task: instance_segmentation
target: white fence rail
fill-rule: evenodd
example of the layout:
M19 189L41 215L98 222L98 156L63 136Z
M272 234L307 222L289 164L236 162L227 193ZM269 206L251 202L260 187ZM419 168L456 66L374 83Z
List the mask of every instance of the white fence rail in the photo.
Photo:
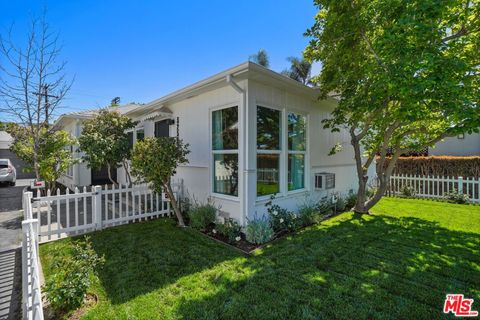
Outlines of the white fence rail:
M395 195L402 194L402 190L407 187L414 191L417 197L432 198L444 198L445 195L455 190L468 196L471 202L476 203L480 203L480 179L457 177L424 176L413 175L392 175L390 179L389 187L387 190L387 195Z
M85 187L81 190L77 189L72 193L67 189L65 194L61 194L59 189L54 195L48 191L46 196L41 196L40 191L32 200L32 218L39 220L38 231L40 243L58 239L73 235L77 235L103 229L112 226L140 221L149 218L169 215L171 211L169 200L163 195L157 194L145 185L138 185L127 187L121 185L117 187L108 187L94 186L89 189ZM181 193L182 184L173 184L177 194Z
M28 193L23 199L23 206L26 218L22 223L22 231L23 235L22 246L22 293L23 319L34 320L44 320L43 312L40 277L38 245L38 219L32 219L31 202L32 194Z

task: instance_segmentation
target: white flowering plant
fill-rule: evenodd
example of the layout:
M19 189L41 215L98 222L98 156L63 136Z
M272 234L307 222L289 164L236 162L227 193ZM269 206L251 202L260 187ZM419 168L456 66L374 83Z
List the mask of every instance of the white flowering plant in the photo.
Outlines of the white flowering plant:
M235 220L231 218L225 219L225 222L222 224L217 224L215 229L217 233L227 238L229 243L237 242L241 240L241 227L239 223Z
M269 220L272 227L275 232L279 232L284 230L293 231L297 229L301 226L301 222L298 218L297 214L280 207L279 205L273 204L274 197L272 196L270 201L266 204L269 216Z

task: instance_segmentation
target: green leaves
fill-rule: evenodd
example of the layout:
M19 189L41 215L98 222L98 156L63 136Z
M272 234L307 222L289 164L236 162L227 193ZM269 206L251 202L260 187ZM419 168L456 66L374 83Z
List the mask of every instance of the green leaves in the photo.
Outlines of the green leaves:
M120 114L116 111L110 111L106 109L100 111L96 118L83 121L83 127L82 134L79 139L80 147L80 152L84 152L83 160L87 162L87 165L91 168L97 169L109 165L114 169L125 159L130 159L131 150L126 131L135 127L136 123L128 117Z

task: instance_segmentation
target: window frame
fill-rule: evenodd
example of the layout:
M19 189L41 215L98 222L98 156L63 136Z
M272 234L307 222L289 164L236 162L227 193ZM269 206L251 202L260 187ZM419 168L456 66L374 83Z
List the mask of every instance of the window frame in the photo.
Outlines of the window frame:
M284 158L285 146L285 129L284 108L256 102L255 107L255 151L256 149L255 158L256 177L255 184L255 193L257 201L261 201L268 200L273 194L262 195L258 195L258 190L257 186L258 182L258 171L257 154L275 154L279 155L279 171L278 178L279 190L277 195L285 195L284 185L284 181L285 162ZM274 110L280 113L279 121L280 119L280 126L281 131L279 135L279 142L280 150L272 150L258 149L258 124L257 117L258 107L261 107Z
M240 169L239 169L237 178L238 186L237 195L232 195L215 192L214 188L215 186L215 160L214 156L217 154L236 154L238 166L240 166L240 154L239 150L240 146L240 137L241 133L240 129L241 127L240 102L236 102L228 104L211 108L209 110L209 119L208 117L209 127L209 161L210 165L209 166L211 169L209 174L210 178L210 191L212 196L218 198L236 201L240 201L240 195L241 191L240 186ZM236 106L237 110L237 120L238 124L237 135L237 149L229 149L215 150L213 147L213 112L231 108Z
M308 138L309 128L309 117L307 113L293 109L287 108L285 111L286 125L285 123L286 133L286 156L285 154L286 162L286 173L285 171L286 179L286 194L292 194L304 192L308 190L307 183L308 182L307 177L308 165L308 150L309 142ZM291 113L305 117L305 150L290 150L288 144L288 114ZM302 188L292 190L288 190L288 172L289 174L288 160L290 154L294 155L299 154L304 156L304 187Z

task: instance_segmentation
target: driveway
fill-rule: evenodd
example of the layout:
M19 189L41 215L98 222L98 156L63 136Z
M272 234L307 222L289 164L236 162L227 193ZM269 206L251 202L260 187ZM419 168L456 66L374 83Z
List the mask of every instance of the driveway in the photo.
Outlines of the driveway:
M0 319L19 319L21 316L21 250L20 248L22 236L21 229L21 222L23 218L22 203L22 194L24 187L30 185L30 179L17 180L17 187L0 186Z

